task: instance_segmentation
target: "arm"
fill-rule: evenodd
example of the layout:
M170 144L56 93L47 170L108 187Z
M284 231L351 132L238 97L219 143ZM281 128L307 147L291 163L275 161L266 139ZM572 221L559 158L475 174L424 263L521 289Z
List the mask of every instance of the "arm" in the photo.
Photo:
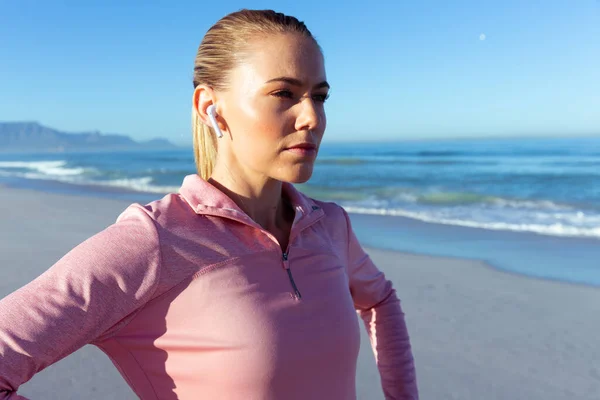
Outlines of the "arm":
M25 399L15 393L18 387L38 372L92 341L109 337L129 320L125 318L131 315L151 298L159 279L160 253L156 228L149 216L138 206L132 206L121 215L116 223L78 245L38 278L0 301L0 400Z
M400 303L392 284L374 264L362 248L352 229L350 219L344 210L348 232L348 264L350 283L350 288L356 309L363 321L368 332L380 374L385 398L390 400L409 399L418 399L418 392L414 362L408 333Z

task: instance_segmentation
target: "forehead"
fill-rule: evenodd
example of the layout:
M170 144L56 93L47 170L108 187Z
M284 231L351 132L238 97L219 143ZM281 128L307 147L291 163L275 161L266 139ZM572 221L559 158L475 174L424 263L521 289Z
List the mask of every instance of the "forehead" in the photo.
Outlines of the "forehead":
M260 37L255 39L249 43L248 50L240 67L241 71L247 78L251 75L264 83L270 79L285 76L299 79L309 86L326 80L323 56L319 48L313 40L297 34L280 34Z

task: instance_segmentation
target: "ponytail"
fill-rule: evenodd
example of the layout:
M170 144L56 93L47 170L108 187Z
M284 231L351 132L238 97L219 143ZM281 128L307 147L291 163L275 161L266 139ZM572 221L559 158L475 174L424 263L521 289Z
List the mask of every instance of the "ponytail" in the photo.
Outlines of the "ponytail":
M198 174L203 180L208 180L212 174L213 169L216 161L217 153L217 148L216 137L213 129L203 123L194 107L192 110L192 122L193 140L194 156Z

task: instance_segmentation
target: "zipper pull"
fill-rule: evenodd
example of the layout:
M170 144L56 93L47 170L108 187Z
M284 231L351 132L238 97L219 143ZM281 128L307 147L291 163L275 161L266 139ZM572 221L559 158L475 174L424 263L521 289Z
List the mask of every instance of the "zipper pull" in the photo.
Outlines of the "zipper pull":
M297 287L294 281L291 270L289 266L288 257L288 253L286 252L285 251L282 255L284 267L285 268L287 273L294 292L292 295L295 300L300 300L302 296Z

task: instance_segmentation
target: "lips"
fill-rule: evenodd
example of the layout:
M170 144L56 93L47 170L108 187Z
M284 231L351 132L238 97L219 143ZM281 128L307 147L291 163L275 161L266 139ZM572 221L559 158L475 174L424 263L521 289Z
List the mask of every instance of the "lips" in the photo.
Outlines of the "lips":
M316 150L317 146L315 144L311 143L300 143L287 148L290 149L301 149L312 150Z
M303 142L294 145L286 149L287 152L301 158L314 160L317 154L317 147L315 144L308 142Z

